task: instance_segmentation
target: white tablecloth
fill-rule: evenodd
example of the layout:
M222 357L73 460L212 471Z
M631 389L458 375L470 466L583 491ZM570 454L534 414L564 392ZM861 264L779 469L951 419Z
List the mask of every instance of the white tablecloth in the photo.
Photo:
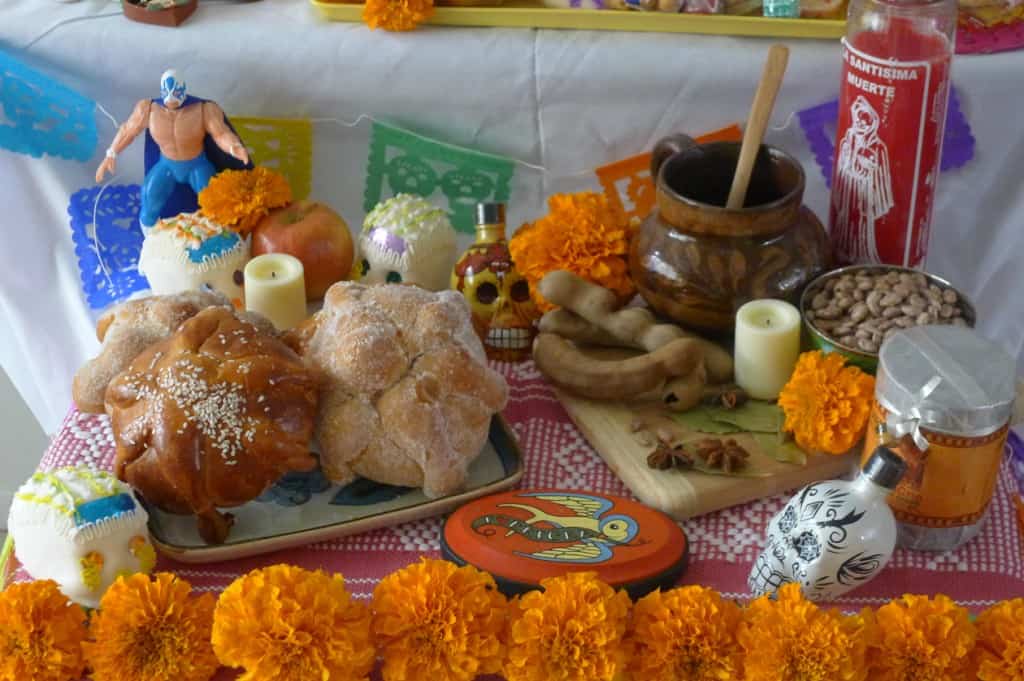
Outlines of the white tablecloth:
M371 31L360 25L323 23L302 0L265 0L252 4L204 3L182 28L170 29L133 24L117 14L119 5L92 0L66 5L43 0L0 0L0 47L96 101L122 121L139 98L157 95L159 73L172 65L185 73L192 93L217 100L229 114L348 120L366 113L440 139L545 167L546 173L518 167L510 210L510 224L540 216L546 194L598 187L590 169L649 148L660 136L677 131L702 132L744 119L770 40L719 37L535 30L425 28L405 35ZM82 300L66 211L69 194L89 184L115 129L101 116L96 156L88 164L45 157L41 160L0 151L0 227L4 240L0 259L0 362L48 433L54 431L69 405L71 376L82 361L95 352L94 317ZM956 59L953 77L978 143L974 162L941 178L928 266L969 293L979 310L982 332L1002 342L1024 372L1024 303L1020 293L1024 263L1024 194L1020 191L1024 169L1024 52ZM836 96L840 64L837 41L792 41L789 71L777 104L769 140L801 158L808 174L806 202L823 216L829 192L791 113ZM323 120L315 124L313 197L331 203L354 227L360 224L369 123L349 128ZM119 159L119 182L141 182L141 141Z

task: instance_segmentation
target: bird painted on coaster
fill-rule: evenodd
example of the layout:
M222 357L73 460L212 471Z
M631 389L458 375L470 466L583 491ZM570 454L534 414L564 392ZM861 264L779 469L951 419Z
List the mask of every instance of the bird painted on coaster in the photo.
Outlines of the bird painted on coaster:
M577 494L538 493L522 495L560 506L572 515L554 515L527 504L504 503L498 507L515 508L531 513L531 517L523 522L532 527L539 523L546 523L556 528L579 530L579 541L569 546L554 547L531 553L518 554L542 560L557 562L599 563L611 559L614 546L629 544L636 536L639 530L638 523L631 517L619 514L604 516L614 506L613 502L596 496Z

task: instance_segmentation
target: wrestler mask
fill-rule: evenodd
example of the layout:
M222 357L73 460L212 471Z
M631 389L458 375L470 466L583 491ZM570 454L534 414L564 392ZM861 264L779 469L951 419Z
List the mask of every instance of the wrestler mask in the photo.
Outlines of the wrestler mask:
M505 242L473 245L455 266L453 281L457 289L466 297L471 309L474 327L483 342L488 358L506 361L516 361L528 358L536 331L534 323L539 314L530 294L529 284L514 267Z
M164 105L168 108L175 109L183 105L186 99L186 83L172 68L163 73L161 77L161 95Z

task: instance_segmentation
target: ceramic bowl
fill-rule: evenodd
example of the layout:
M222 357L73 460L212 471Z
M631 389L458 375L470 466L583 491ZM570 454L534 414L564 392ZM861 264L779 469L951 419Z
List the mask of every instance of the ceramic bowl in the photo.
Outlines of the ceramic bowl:
M964 318L969 327L974 327L976 322L976 313L973 304L961 291L942 278L922 271L897 266L883 265L854 265L830 271L816 278L805 288L800 300L800 308L805 334L805 346L813 349L838 353L846 358L848 364L857 366L871 374L875 373L878 363L878 353L871 353L843 344L837 339L819 329L807 319L806 312L810 307L812 299L822 288L828 280L840 277L846 274L856 274L864 272L876 275L895 271L900 273L921 274L927 279L929 284L934 284L943 289L953 289L957 294Z

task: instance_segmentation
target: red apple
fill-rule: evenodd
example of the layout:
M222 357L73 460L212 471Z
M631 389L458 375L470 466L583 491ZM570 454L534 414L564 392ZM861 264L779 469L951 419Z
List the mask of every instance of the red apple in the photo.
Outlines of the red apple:
M348 226L342 217L325 204L309 201L300 201L270 213L253 229L251 250L253 257L266 253L285 253L295 256L303 263L307 299L311 301L322 299L327 290L333 283L347 278L351 271L354 254L353 242Z

